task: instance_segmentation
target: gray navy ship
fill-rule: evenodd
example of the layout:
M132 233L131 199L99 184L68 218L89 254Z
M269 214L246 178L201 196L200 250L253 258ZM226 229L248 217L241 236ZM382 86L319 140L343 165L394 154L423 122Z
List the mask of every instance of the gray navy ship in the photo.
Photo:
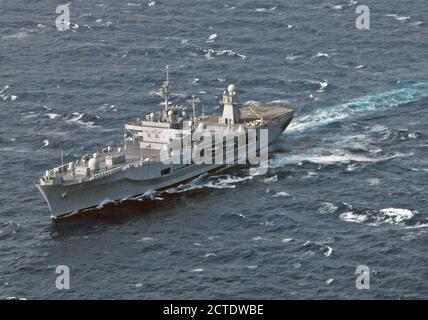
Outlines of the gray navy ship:
M183 159L185 152L184 141L189 140L193 133L208 132L236 132L245 133L254 129L257 133L253 145L260 153L261 145L259 135L263 128L268 133L266 143L270 144L278 138L287 127L293 118L293 110L285 106L240 106L237 100L237 89L232 83L223 91L223 113L218 115L196 115L195 97L193 96L191 113L186 108L171 102L169 71L166 67L166 79L160 91L156 92L163 99L161 111L147 115L141 120L125 124L125 129L128 134L118 147L108 146L92 154L85 155L81 158L46 171L44 176L35 184L48 204L52 219L66 217L81 211L94 208L107 201L118 201L140 196L148 192L164 190L184 183L206 173L218 172L239 163L236 161L232 163L216 161L199 164L188 160L181 163L164 161L165 156ZM224 148L213 143L210 147L214 149ZM170 147L174 145L182 146L178 151ZM247 137L247 148L250 142ZM239 148L234 143L233 148ZM173 156L170 150L175 150ZM193 144L191 139L190 148Z

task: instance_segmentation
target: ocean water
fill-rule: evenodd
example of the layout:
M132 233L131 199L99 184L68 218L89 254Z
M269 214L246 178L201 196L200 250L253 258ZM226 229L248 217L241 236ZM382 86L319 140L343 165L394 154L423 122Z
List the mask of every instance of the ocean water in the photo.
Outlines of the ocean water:
M358 30L355 26L357 2L349 0L231 1L126 0L69 1L72 29L61 33L55 27L57 1L3 0L0 5L0 298L51 299L119 298L140 299L164 298L357 299L428 298L428 185L428 68L427 1L393 2L387 0L361 1L371 9L371 30ZM103 208L61 223L51 223L49 210L33 184L46 170L60 163L60 150L64 150L66 161L105 145L119 142L123 133L123 123L159 109L159 99L149 93L161 85L165 65L169 63L175 91L199 95L207 112L217 112L223 88L231 82L237 86L242 104L287 104L297 112L292 124L271 148L268 174L254 177L250 168L236 168L215 176L198 178L189 185L117 204L106 204ZM57 265L69 266L71 290L58 290L55 285ZM361 264L370 269L370 290L357 290L355 270Z

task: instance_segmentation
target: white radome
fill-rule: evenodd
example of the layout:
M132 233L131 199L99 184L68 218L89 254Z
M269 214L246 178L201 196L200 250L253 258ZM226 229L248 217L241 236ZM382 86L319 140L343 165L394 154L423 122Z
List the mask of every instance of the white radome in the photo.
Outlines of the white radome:
M229 94L231 94L235 92L236 90L236 86L234 84L230 84L227 89L228 89Z

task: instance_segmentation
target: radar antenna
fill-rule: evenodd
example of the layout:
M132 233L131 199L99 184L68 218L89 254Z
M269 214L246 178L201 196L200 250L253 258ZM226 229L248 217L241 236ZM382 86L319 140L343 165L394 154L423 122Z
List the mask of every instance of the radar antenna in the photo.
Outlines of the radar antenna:
M166 80L163 85L162 89L162 93L164 97L165 101L165 114L167 114L169 106L169 89L170 85L169 76L169 65L166 65Z

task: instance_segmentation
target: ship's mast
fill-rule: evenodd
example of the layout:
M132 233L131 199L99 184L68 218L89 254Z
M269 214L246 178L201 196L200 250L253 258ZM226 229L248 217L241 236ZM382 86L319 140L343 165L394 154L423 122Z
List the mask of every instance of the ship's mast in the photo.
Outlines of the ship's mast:
M166 116L168 112L169 102L169 89L170 85L169 76L169 65L166 65L166 80L163 85L162 90L163 96L164 94L165 104L165 116Z
M192 94L192 103L193 117L193 121L195 121L196 117L196 109L195 102L196 104L195 98L194 94L193 96Z

